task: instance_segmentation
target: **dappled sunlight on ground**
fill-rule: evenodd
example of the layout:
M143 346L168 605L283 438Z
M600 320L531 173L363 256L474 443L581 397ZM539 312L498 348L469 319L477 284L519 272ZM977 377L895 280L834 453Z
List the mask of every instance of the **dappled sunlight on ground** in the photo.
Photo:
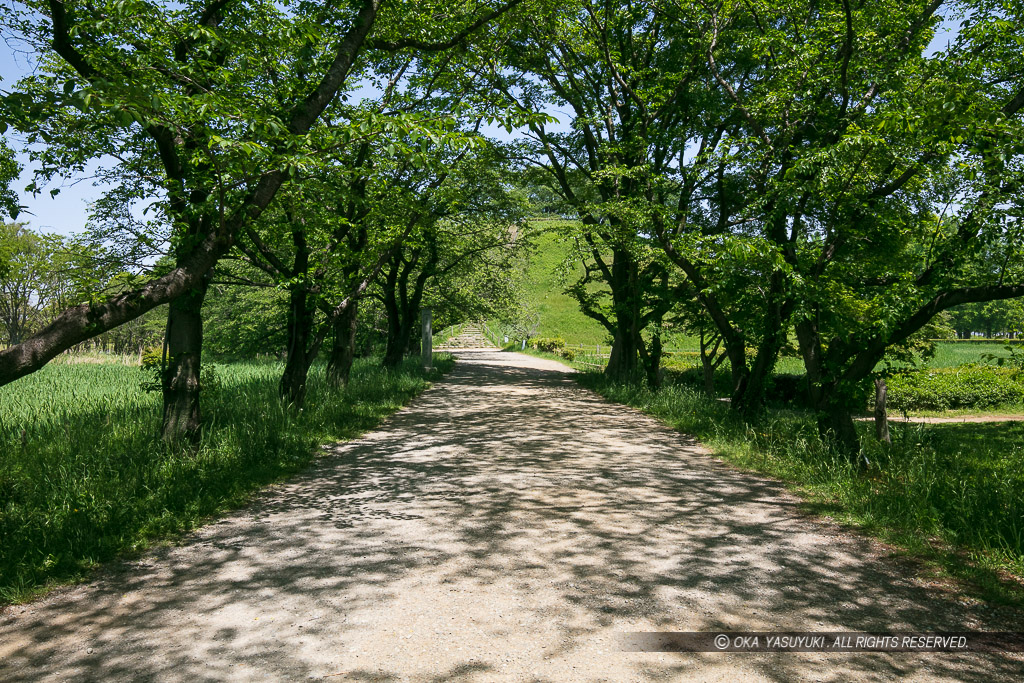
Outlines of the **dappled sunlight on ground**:
M447 378L363 439L335 447L307 473L267 491L252 506L194 533L181 547L158 550L95 581L34 604L10 609L0 620L0 680L183 680L316 679L376 681L759 680L987 680L1019 678L1024 662L1011 656L946 654L672 654L618 652L616 634L644 630L955 631L991 627L968 606L918 587L871 542L804 515L780 484L725 468L693 441L628 408L607 403L576 385L561 364L515 354L468 351Z

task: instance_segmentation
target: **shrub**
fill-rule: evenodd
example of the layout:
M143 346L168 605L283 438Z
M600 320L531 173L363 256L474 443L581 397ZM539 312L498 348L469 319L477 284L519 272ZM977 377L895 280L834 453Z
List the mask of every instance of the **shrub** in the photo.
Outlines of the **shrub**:
M529 343L532 348L538 350L557 354L566 348L566 341L558 336L553 338L541 338L531 339Z
M942 368L898 374L888 379L888 394L889 406L896 410L934 410L988 408L1004 405L1014 405L1024 403L1024 381L1013 369L987 366L965 365L954 368Z
M162 349L158 347L150 347L143 350L140 356L140 366L145 369L158 368L162 365L162 360L163 356Z
M685 359L691 361L700 359L700 352L696 351L665 351L663 354L663 359Z

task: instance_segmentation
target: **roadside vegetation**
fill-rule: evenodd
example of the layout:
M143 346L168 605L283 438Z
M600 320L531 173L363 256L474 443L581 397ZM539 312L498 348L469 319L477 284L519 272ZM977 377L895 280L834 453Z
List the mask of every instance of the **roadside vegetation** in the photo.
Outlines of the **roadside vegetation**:
M210 415L198 445L182 447L164 443L160 437L161 402L158 394L142 389L149 376L135 363L56 363L12 386L0 388L0 604L28 599L48 585L77 580L101 562L192 529L211 516L242 504L260 487L302 470L321 454L320 447L372 429L453 365L451 355L437 354L432 372L424 372L415 358L393 369L380 368L379 359L356 360L348 387L332 388L322 362L312 367L305 406L302 410L278 400L277 389L283 365L279 360L235 362L208 367L203 409Z
M697 384L676 377L657 390L644 383L626 383L610 380L600 369L581 363L562 351L527 346L527 354L558 360L576 368L580 384L612 401L628 405L660 419L682 433L694 435L718 457L736 467L778 478L803 499L805 512L824 515L880 538L911 560L919 562L920 576L953 580L967 593L993 602L1024 606L1024 455L1024 421L998 422L955 422L934 424L891 422L891 445L874 441L871 421L858 422L867 468L854 464L818 433L813 412L776 403L754 421L742 420L723 402L705 394ZM1001 404L998 412L1024 413L1024 404Z
M862 423L868 470L853 465L818 436L812 415L799 411L769 410L760 421L749 423L735 418L724 404L686 386L670 386L654 392L647 387L610 382L597 372L580 375L581 383L613 401L627 404L664 420L675 429L697 437L727 463L782 479L804 497L806 510L852 524L905 550L910 556L928 561L933 571L967 581L969 590L988 600L1024 605L1024 457L1024 422L948 424L893 423L891 446L870 439L870 423Z

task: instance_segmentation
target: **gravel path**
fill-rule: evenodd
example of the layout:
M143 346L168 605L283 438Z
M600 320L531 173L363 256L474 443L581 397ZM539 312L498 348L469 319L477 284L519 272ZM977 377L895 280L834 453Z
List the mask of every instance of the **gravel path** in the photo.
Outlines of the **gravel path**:
M616 634L627 631L756 630L965 630L998 626L988 611L918 585L874 543L803 514L779 484L724 467L693 442L629 408L611 405L577 386L559 363L499 352L464 352L453 373L369 436L333 448L306 474L263 493L254 504L193 534L184 543L107 572L91 584L68 589L0 615L0 681L95 680L221 681L226 680L484 681L811 680L1021 680L1024 662L1018 655L749 653L622 653L616 645Z

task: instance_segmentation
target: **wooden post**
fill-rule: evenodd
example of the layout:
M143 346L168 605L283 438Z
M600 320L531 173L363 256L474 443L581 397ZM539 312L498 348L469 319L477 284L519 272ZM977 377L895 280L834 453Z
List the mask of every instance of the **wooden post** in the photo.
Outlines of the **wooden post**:
M431 327L432 323L431 310L428 306L421 309L421 322L422 326L421 337L421 343L422 363L424 368L428 370L432 370L432 331Z
M875 385L876 391L874 417L875 421L876 436L879 441L891 444L891 439L888 426L886 402L887 398L887 384L884 378L875 379Z

